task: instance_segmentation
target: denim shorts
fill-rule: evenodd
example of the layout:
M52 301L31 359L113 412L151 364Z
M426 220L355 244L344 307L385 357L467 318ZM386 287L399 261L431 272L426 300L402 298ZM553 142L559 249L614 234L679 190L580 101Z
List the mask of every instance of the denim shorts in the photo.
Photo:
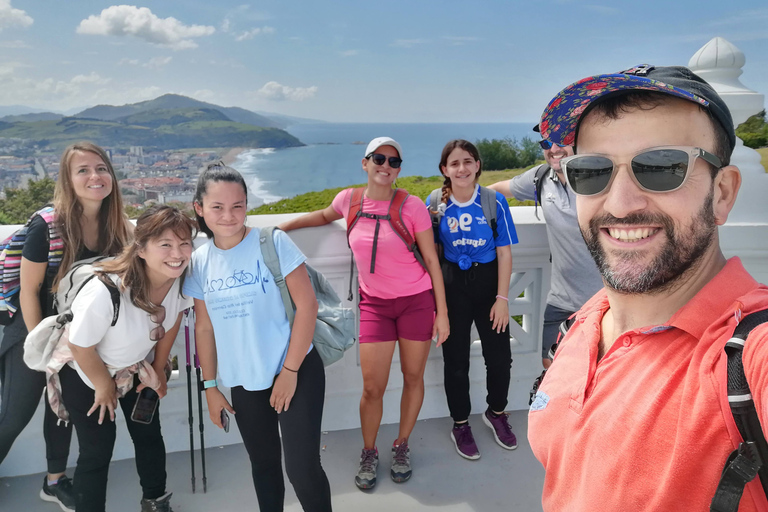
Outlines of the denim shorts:
M432 331L435 315L435 299L431 289L413 295L391 299L384 299L371 296L360 290L360 324L359 343L366 343L392 341L403 339L417 341L430 341L432 337Z

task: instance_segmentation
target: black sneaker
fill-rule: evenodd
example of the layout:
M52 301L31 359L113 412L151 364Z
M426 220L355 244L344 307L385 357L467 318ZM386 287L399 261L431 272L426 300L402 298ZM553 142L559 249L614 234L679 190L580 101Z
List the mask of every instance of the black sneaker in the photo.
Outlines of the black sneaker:
M169 492L156 499L141 499L141 512L173 512L169 502L173 494Z
M39 495L42 500L58 504L62 510L66 512L75 510L75 502L72 485L72 480L66 476L60 477L57 483L49 486L47 476L44 479L43 486Z

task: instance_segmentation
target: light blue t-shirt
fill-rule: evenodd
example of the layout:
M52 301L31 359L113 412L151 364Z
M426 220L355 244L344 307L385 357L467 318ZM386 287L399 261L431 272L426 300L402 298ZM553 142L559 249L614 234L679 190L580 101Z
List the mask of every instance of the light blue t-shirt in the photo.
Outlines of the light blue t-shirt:
M454 263L458 263L461 256L466 255L470 258L471 262L488 263L496 259L496 246L500 247L518 243L518 239L507 201L501 193L496 192L497 228L498 237L494 240L492 229L483 213L478 184L470 200L465 203L460 203L451 195L439 227L439 234L446 259Z
M260 246L259 229L253 228L241 243L228 250L221 250L210 240L192 254L189 277L185 281L183 293L205 302L214 330L218 363L218 374L222 384L228 387L241 386L250 391L264 390L271 387L275 376L281 369L286 355L290 337L290 327L279 290L264 262ZM284 232L275 229L274 239L282 273L287 276L307 259Z

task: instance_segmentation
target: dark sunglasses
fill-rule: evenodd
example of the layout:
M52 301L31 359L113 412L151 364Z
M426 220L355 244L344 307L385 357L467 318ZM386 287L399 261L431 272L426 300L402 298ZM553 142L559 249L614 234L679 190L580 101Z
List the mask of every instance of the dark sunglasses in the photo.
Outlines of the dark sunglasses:
M697 158L701 158L719 170L723 165L718 157L698 147L684 146L663 146L645 149L633 156L630 161L630 176L638 187L649 192L671 192L682 187L691 171ZM611 159L605 156L596 154L580 154L564 158L560 162L569 186L576 194L585 196L596 195L607 191L616 174L617 164Z
M156 342L161 340L165 336L166 332L162 325L165 319L166 313L164 306L159 306L158 312L150 315L150 320L154 323L158 325L150 331L150 341Z
M553 145L557 145L557 146L562 148L567 146L566 144L562 144L554 143L548 140L544 139L537 142L539 143L539 144L542 149L547 150L551 149Z
M394 169L400 168L402 163L402 159L397 157L388 157L385 155L377 153L371 153L367 158L373 161L377 165L382 165L388 160L390 167Z

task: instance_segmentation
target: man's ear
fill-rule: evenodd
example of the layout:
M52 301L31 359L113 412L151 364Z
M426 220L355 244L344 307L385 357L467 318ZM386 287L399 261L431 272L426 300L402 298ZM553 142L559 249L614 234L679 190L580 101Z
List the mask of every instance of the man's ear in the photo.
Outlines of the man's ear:
M713 206L716 223L718 225L723 225L727 220L728 216L734 205L741 185L742 180L740 171L736 166L730 165L720 170L714 180L714 189Z

